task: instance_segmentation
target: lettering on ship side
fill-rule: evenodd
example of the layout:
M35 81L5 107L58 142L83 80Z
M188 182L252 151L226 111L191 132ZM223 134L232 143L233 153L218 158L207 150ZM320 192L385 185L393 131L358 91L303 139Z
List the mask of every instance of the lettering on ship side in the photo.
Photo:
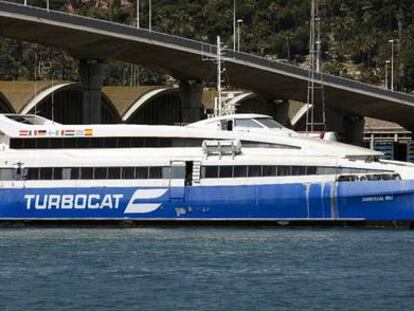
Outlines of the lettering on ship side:
M119 209L121 200L125 196L122 194L107 194L103 195L97 194L48 194L44 195L34 194L29 194L24 196L26 203L26 209L29 210L33 209L38 210L45 210L58 209L67 210L76 209L80 210L87 209Z

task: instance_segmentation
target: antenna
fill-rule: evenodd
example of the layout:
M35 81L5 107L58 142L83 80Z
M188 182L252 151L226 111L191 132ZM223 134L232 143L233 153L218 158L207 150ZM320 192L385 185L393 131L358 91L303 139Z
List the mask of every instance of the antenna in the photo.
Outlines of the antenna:
M38 62L38 52L37 47L38 49L38 45L39 44L35 43L35 47L34 51L35 55L34 78L34 99L38 98L37 97L37 80ZM37 105L35 105L34 108L34 114L37 115Z
M220 36L217 36L217 87L217 91L218 95L216 99L216 102L214 114L216 116L220 116L222 113L222 75L224 72L224 67L223 69L224 61L222 55L223 49Z
M203 61L210 61L214 62L217 66L217 95L214 99L214 115L215 117L234 113L235 109L233 105L227 103L229 98L223 96L223 84L224 80L223 77L226 70L224 66L225 61L226 57L225 51L227 47L221 42L221 37L217 35L216 48L216 54L214 55L212 51L212 45L207 45L208 49L206 52L203 43L201 47L202 57L201 55Z
M54 76L53 65L53 61L51 58L50 67L51 76L52 88L51 100L52 116L52 121L54 124L55 120L54 105Z
M319 0L312 0L311 7L310 35L309 42L309 62L308 79L306 111L306 131L311 132L317 130L326 130L326 120L325 101L323 81L323 74L321 71L321 38L320 34L321 30L320 28L321 20L319 14ZM320 99L320 107L317 103L315 98L317 89L319 91Z

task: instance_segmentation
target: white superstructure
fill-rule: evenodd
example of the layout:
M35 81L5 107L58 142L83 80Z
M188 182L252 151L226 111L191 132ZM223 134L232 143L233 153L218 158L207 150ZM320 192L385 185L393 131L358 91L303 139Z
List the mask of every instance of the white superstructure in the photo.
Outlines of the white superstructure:
M305 137L285 128L267 116L254 114L224 116L194 123L184 127L175 126L119 125L62 125L34 115L0 115L0 220L20 219L97 220L131 219L139 221L194 220L217 221L262 220L266 221L291 220L345 220L360 221L364 219L376 220L414 219L414 209L408 203L406 193L414 193L414 168L412 164L381 161L381 153L340 143ZM382 209L372 206L378 201ZM368 211L359 207L368 206Z
M381 153L367 149L344 144L305 137L282 126L267 116L256 114L238 114L209 119L194 123L184 127L176 126L124 125L62 125L35 115L0 115L1 144L0 165L7 167L15 167L19 164L23 167L111 167L158 166L169 167L172 161L180 160L196 162L198 166L208 165L227 166L231 165L262 166L289 166L301 171L306 167L312 167L313 172L307 173L299 172L263 174L246 173L246 178L223 179L224 183L255 183L260 176L261 182L270 182L277 178L287 182L297 180L297 175L305 175L300 178L306 180L320 179L323 174L331 179L340 173L369 170L395 172L397 167L403 177L409 164L395 164L379 161ZM205 175L196 177L201 184L209 182ZM121 176L116 173L112 179L123 180ZM197 174L203 173L200 167Z

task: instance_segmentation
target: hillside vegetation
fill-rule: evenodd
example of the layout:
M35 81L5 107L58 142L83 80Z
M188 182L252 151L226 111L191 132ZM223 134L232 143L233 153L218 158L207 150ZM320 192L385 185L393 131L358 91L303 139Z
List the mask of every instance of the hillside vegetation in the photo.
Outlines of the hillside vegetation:
M323 44L323 71L379 85L384 85L385 63L391 56L390 39L395 39L395 82L397 91L414 91L414 2L410 0L320 0ZM310 0L237 0L237 19L243 19L241 34L241 50L247 52L305 66L308 52ZM153 0L153 30L193 39L214 43L217 35L221 36L229 47L232 47L233 0ZM61 51L26 43L0 38L0 79L35 79L35 54L40 62L36 77L42 79L77 80L77 61ZM52 0L52 8L69 12L131 25L135 23L135 1L127 0L72 0L68 1ZM137 69L129 65L110 61L105 83L118 85L131 84L132 71ZM144 84L165 82L167 77L139 68L140 83ZM141 0L140 26L144 28L148 28L148 0ZM45 6L44 1L40 0L28 1L31 5Z

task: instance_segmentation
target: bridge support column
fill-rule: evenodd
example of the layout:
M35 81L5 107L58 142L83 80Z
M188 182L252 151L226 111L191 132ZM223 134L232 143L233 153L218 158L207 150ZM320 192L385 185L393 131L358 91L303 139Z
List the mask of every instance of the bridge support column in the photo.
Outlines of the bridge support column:
M80 67L79 71L81 79L81 83L83 88L83 124L98 124L102 122L101 118L102 114L102 110L101 91L103 84L103 63L96 60L82 60L80 63Z
M289 101L284 99L279 99L281 100L274 100L275 105L273 110L272 116L276 121L285 126L290 126L288 111L289 113Z
M365 122L364 117L360 116L353 115L349 115L344 117L344 131L346 139L347 142L353 145L359 146L363 146L363 142L364 132Z
M181 99L182 119L182 123L191 123L200 120L202 116L202 107L203 83L199 81L181 81L179 85L180 95Z

